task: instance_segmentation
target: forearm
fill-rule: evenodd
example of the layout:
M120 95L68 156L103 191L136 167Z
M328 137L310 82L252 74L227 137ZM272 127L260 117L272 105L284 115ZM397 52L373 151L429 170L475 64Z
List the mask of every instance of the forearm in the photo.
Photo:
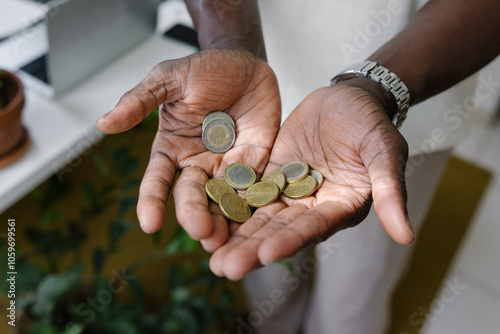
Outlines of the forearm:
M420 102L452 86L475 72L492 60L500 53L500 0L431 0L425 7L421 9L406 28L367 59L378 62L398 75L409 88L412 104Z
M198 33L198 39L202 49L218 48L235 49L247 51L256 57L266 61L266 56L258 6L256 0L222 0L218 1L208 0L186 0L187 7L194 22L195 28Z

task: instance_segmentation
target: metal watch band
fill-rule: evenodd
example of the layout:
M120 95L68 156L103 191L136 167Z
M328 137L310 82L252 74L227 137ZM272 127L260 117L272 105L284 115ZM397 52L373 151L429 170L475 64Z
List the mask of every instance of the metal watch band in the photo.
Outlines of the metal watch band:
M393 124L399 129L406 118L410 102L410 95L407 87L398 76L376 62L368 60L358 64L350 66L342 72L337 75L331 80L330 84L333 85L338 82L350 79L356 77L366 77L379 83L389 94L392 98L397 108L397 110L392 119Z

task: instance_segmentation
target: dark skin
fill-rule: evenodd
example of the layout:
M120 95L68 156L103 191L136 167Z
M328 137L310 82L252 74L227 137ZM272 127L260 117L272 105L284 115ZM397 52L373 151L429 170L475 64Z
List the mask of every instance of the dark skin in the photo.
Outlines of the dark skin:
M215 274L237 279L257 267L294 254L305 247L325 239L345 228L356 226L365 218L372 203L379 220L390 236L398 243L409 245L414 239L406 208L404 169L408 155L406 142L390 121L394 108L379 85L366 78L353 79L314 91L294 110L276 135L279 113L279 97L274 76L265 65L256 1L244 1L224 11L223 16L208 0L186 1L199 32L200 43L205 49L220 48L233 50L235 56L250 57L258 66L245 70L252 85L240 85L241 92L227 99L248 96L246 102L226 105L222 110L228 110L240 125L255 130L247 136L240 134L240 144L247 147L243 154L227 153L223 155L212 155L203 148L200 137L201 128L195 131L207 113L223 106L210 104L213 85L205 96L204 71L195 76L187 75L187 64L175 63L175 68L160 68L125 96L110 116L98 122L99 130L108 133L122 132L135 125L157 105L162 105L162 114L173 118L176 122L160 120L160 129L153 147L152 158L141 187L138 208L138 214L142 227L150 233L161 226L166 198L176 169L182 171L174 192L179 223L209 251L215 251L209 264ZM455 84L488 63L500 52L499 25L500 1L432 0L422 9L404 30L369 57L397 74L409 88L413 105ZM243 224L227 223L215 205L208 204L202 186L210 176L219 177L227 164L237 158L248 163L260 173L277 169L280 165L293 160L304 161L325 176L325 184L313 197L300 200L291 200L284 197L274 204L257 210L251 219ZM258 154L255 146L244 144L257 133L265 133L265 152ZM273 121L256 124L243 116L248 112L266 116ZM229 68L239 69L226 59L217 78L223 78ZM165 133L183 133L194 130L189 140L181 136L165 137ZM175 154L163 147L184 147ZM176 82L162 90L161 81ZM268 80L252 80L255 74ZM197 149L185 152L186 145ZM194 102L190 96L204 97ZM260 90L263 82L269 88Z

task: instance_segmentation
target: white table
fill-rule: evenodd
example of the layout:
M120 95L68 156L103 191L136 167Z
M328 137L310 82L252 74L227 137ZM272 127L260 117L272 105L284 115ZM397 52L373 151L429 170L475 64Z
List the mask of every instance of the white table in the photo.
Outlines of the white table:
M37 95L26 86L26 103L23 114L23 123L27 127L31 137L31 145L25 155L11 165L0 170L0 213L6 209L38 185L97 142L103 136L95 127L96 120L115 105L121 95L143 79L152 67L162 60L182 57L194 52L195 48L168 38L155 34L106 68L83 82L67 93L54 99L47 99ZM28 59L34 58L46 49L46 43L43 25L39 25L35 30L31 31L29 43L16 43L18 52L13 52L13 41L6 41L0 44L0 68L15 70ZM189 23L189 19L182 3L175 1L162 8L163 19L159 21L159 30L163 31L177 22ZM64 179L65 173L59 174Z

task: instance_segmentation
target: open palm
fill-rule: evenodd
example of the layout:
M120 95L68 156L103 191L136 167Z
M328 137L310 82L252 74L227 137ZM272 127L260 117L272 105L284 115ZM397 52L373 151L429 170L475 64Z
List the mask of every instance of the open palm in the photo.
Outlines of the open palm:
M298 201L281 196L281 201L257 210L252 218L239 227L234 227L230 240L213 254L210 264L214 273L236 279L259 266L294 254L308 245L318 243L342 229L359 224L369 212L373 197L376 212L387 232L398 242L405 244L412 242L413 238L406 213L406 196L404 188L404 168L407 157L407 143L390 121L380 103L368 92L359 88L340 84L332 87L318 89L307 97L292 113L279 131L266 172L273 170L290 161L300 160L322 173L325 178L324 185L312 196Z
M259 174L265 169L280 123L281 109L278 85L274 73L266 63L241 51L213 49L200 52L185 58L166 61L157 65L140 84L124 95L113 111L97 122L98 129L106 133L116 133L125 131L136 125L156 107L160 106L158 131L152 146L150 161L141 184L137 209L141 227L147 232L153 232L159 229L164 219L166 202L177 171L182 170L173 191L178 221L193 238L202 240L206 249L213 250L226 241L228 234L227 222L215 204L208 202L204 189L205 182L212 177L221 177L227 165L234 162L242 162L252 166ZM228 113L235 122L236 137L233 147L223 154L211 153L203 144L201 137L203 120L210 112L221 111Z

